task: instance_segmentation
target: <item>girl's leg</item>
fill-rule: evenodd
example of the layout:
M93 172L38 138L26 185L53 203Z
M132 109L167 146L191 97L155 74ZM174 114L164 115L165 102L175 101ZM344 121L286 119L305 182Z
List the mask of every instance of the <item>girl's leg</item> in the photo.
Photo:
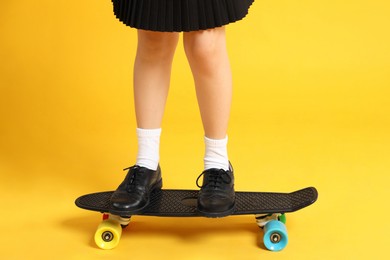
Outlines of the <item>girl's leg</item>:
M205 160L205 169L212 168L221 168L228 171L229 166L226 149L227 141L227 132L232 96L232 78L226 46L225 27L220 27L209 30L184 33L184 47L194 78L198 102L205 134L206 151Z
M138 30L138 44L134 67L134 89L135 109L138 128L151 129L160 128L164 110L169 87L172 61L178 41L179 33L166 33Z
M154 190L162 187L161 171L158 166L159 160L159 143L162 119L169 87L171 66L179 35L176 33L162 33L138 30L138 45L134 68L134 89L135 107L137 122L138 150L136 166L130 168L124 180L113 194L111 198L111 212L118 214L123 211L130 212L135 214L143 210L149 203L150 193Z
M137 123L138 151L136 164L149 169L156 170L159 162L159 145L162 120L169 88L172 61L178 41L179 33L166 33L138 30L138 45L134 68L134 88L135 108Z
M185 50L194 78L199 106L205 133L205 144L204 171L198 178L197 183L202 175L203 179L202 185L197 184L201 189L198 196L197 207L199 212L210 217L221 217L231 214L234 209L235 199L233 170L229 163L227 152L227 131L230 112L232 93L232 77L226 48L225 30L223 27L204 31L189 32L184 34L184 42Z

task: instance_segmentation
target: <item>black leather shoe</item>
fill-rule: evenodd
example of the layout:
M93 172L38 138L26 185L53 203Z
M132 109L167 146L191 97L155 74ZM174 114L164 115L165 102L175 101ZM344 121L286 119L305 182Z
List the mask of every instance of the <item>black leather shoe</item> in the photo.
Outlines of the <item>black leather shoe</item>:
M201 188L198 197L198 212L207 217L223 217L231 214L234 210L235 201L234 180L233 170L231 164L228 171L221 169L210 169L205 171L198 177L197 181L197 185ZM199 180L203 175L203 183L200 187Z
M135 214L140 212L148 206L150 198L150 194L157 189L161 189L162 185L161 170L159 166L156 171L151 170L147 168L134 165L136 166L124 169L129 170L126 177L113 194L111 198L111 204L110 213L118 215L125 213L130 215Z

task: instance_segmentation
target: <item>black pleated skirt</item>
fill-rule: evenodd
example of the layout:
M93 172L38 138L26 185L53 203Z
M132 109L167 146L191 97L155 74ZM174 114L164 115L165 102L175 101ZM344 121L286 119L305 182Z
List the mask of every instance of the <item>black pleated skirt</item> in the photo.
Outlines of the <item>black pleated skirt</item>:
M204 30L222 26L242 19L246 16L250 7L254 0L112 0L113 3L114 13L118 19L128 26L139 29L166 32L174 32Z

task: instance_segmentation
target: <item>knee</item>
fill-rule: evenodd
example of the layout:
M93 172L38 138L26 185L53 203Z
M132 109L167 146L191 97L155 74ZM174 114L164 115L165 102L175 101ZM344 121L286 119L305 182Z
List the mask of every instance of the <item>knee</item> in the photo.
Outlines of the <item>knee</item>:
M213 61L214 58L218 59L220 54L226 52L226 48L224 31L214 29L212 30L201 31L186 33L184 36L184 40L183 42L186 55L190 62L200 62L204 65Z
M178 34L172 33L165 33L146 31L138 31L138 41L137 54L140 58L158 60L165 60L173 57L177 45L178 39Z
M184 38L184 47L186 55L190 61L200 61L204 62L210 59L213 55L216 49L215 42L212 41L212 37L211 37L203 35L201 34L205 32L195 32L195 33L191 35L187 34Z

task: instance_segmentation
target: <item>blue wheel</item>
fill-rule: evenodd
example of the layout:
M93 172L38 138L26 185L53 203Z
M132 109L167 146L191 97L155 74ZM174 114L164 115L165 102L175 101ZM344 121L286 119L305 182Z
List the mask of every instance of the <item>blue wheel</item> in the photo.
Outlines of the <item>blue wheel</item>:
M264 234L263 241L266 248L272 251L279 251L285 248L288 242L288 238L286 226L280 221L274 220L273 220L269 222L264 226Z

